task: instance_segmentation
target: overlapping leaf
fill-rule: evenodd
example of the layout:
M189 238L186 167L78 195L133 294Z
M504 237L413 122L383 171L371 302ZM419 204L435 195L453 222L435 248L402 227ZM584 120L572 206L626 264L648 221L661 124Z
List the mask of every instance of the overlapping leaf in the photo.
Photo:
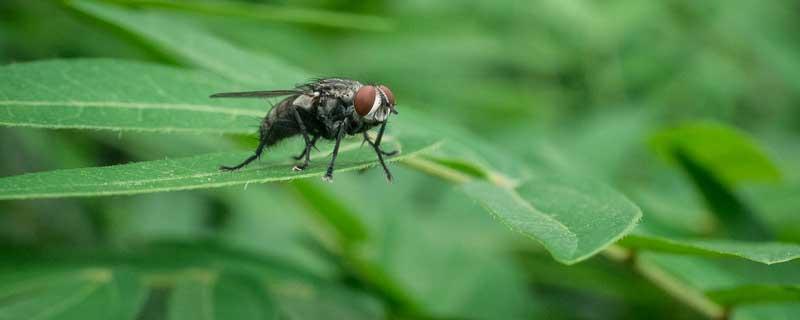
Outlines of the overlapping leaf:
M703 239L686 239L662 237L636 232L622 240L621 244L628 247L657 251L698 255L739 257L749 260L766 264L772 264L790 261L800 258L800 245L790 243L772 242L757 242L720 239L713 240Z

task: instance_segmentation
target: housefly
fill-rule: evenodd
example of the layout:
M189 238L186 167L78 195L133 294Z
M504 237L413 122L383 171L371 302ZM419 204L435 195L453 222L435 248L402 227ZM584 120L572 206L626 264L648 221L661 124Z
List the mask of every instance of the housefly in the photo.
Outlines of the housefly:
M303 84L297 85L294 89L282 90L219 93L209 96L213 98L257 98L286 97L274 105L262 121L259 128L259 143L253 155L236 165L219 167L224 171L232 171L242 168L260 157L265 148L272 146L284 139L299 135L303 137L305 146L301 153L293 158L303 162L294 166L293 170L300 171L309 165L311 150L320 138L335 141L331 159L323 180L332 181L333 172L341 141L344 136L362 134L364 141L373 148L388 180L391 181L392 176L384 161L384 156L393 156L397 151L386 152L380 147L389 114L397 114L395 107L395 97L388 87L378 84L363 84L359 81L342 78L322 78ZM374 141L368 136L367 131L379 125L378 133Z

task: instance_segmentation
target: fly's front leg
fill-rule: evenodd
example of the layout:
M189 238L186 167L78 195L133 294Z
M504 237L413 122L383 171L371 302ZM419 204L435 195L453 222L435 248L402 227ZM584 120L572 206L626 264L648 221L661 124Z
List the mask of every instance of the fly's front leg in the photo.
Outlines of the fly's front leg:
M391 156L395 155L399 152L396 150L388 152L383 150L380 146L387 122L383 122L380 128L377 136L375 142L371 141L366 131L363 133L364 141L370 144L377 152L386 156Z
M391 173L388 168L383 158L383 155L391 156L397 153L397 151L387 152L383 151L380 147L380 144L384 130L385 130L386 122L384 122L380 128L378 135L375 142L372 142L369 138L366 132L364 132L364 139L372 146L375 151L379 161L386 175L387 181L391 182L393 178Z
M346 122L340 122L336 134L336 139L334 149L332 155L331 161L327 169L326 174L321 178L325 181L330 182L333 180L333 172L336 159L338 155L340 144L346 130L345 125L346 127Z
M302 171L307 167L310 160L310 148L315 144L318 137L316 135L313 140L309 139L307 130L298 111L296 107L292 109L293 114L303 136L306 145L303 152L295 159L298 160L304 157L304 162L299 165L295 165L293 168L294 171Z

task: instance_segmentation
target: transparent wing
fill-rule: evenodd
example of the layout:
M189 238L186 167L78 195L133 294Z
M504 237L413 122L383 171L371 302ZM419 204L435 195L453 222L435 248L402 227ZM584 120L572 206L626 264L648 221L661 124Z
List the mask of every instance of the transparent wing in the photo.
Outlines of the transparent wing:
M300 91L294 90L272 90L270 91L258 91L236 92L217 93L210 96L210 98L263 98L284 96L288 95L292 95L301 93Z

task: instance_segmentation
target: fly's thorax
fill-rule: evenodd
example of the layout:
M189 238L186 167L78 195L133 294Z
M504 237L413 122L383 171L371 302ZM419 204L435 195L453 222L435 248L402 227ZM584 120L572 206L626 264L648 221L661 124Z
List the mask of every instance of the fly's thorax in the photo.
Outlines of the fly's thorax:
M316 101L319 97L319 93L315 92L310 94L303 94L299 95L295 98L293 100L292 104L301 108L306 109L311 109L314 105Z
M319 81L313 90L322 96L333 97L349 105L352 104L356 91L363 86L360 82L354 80L341 78L327 78Z

